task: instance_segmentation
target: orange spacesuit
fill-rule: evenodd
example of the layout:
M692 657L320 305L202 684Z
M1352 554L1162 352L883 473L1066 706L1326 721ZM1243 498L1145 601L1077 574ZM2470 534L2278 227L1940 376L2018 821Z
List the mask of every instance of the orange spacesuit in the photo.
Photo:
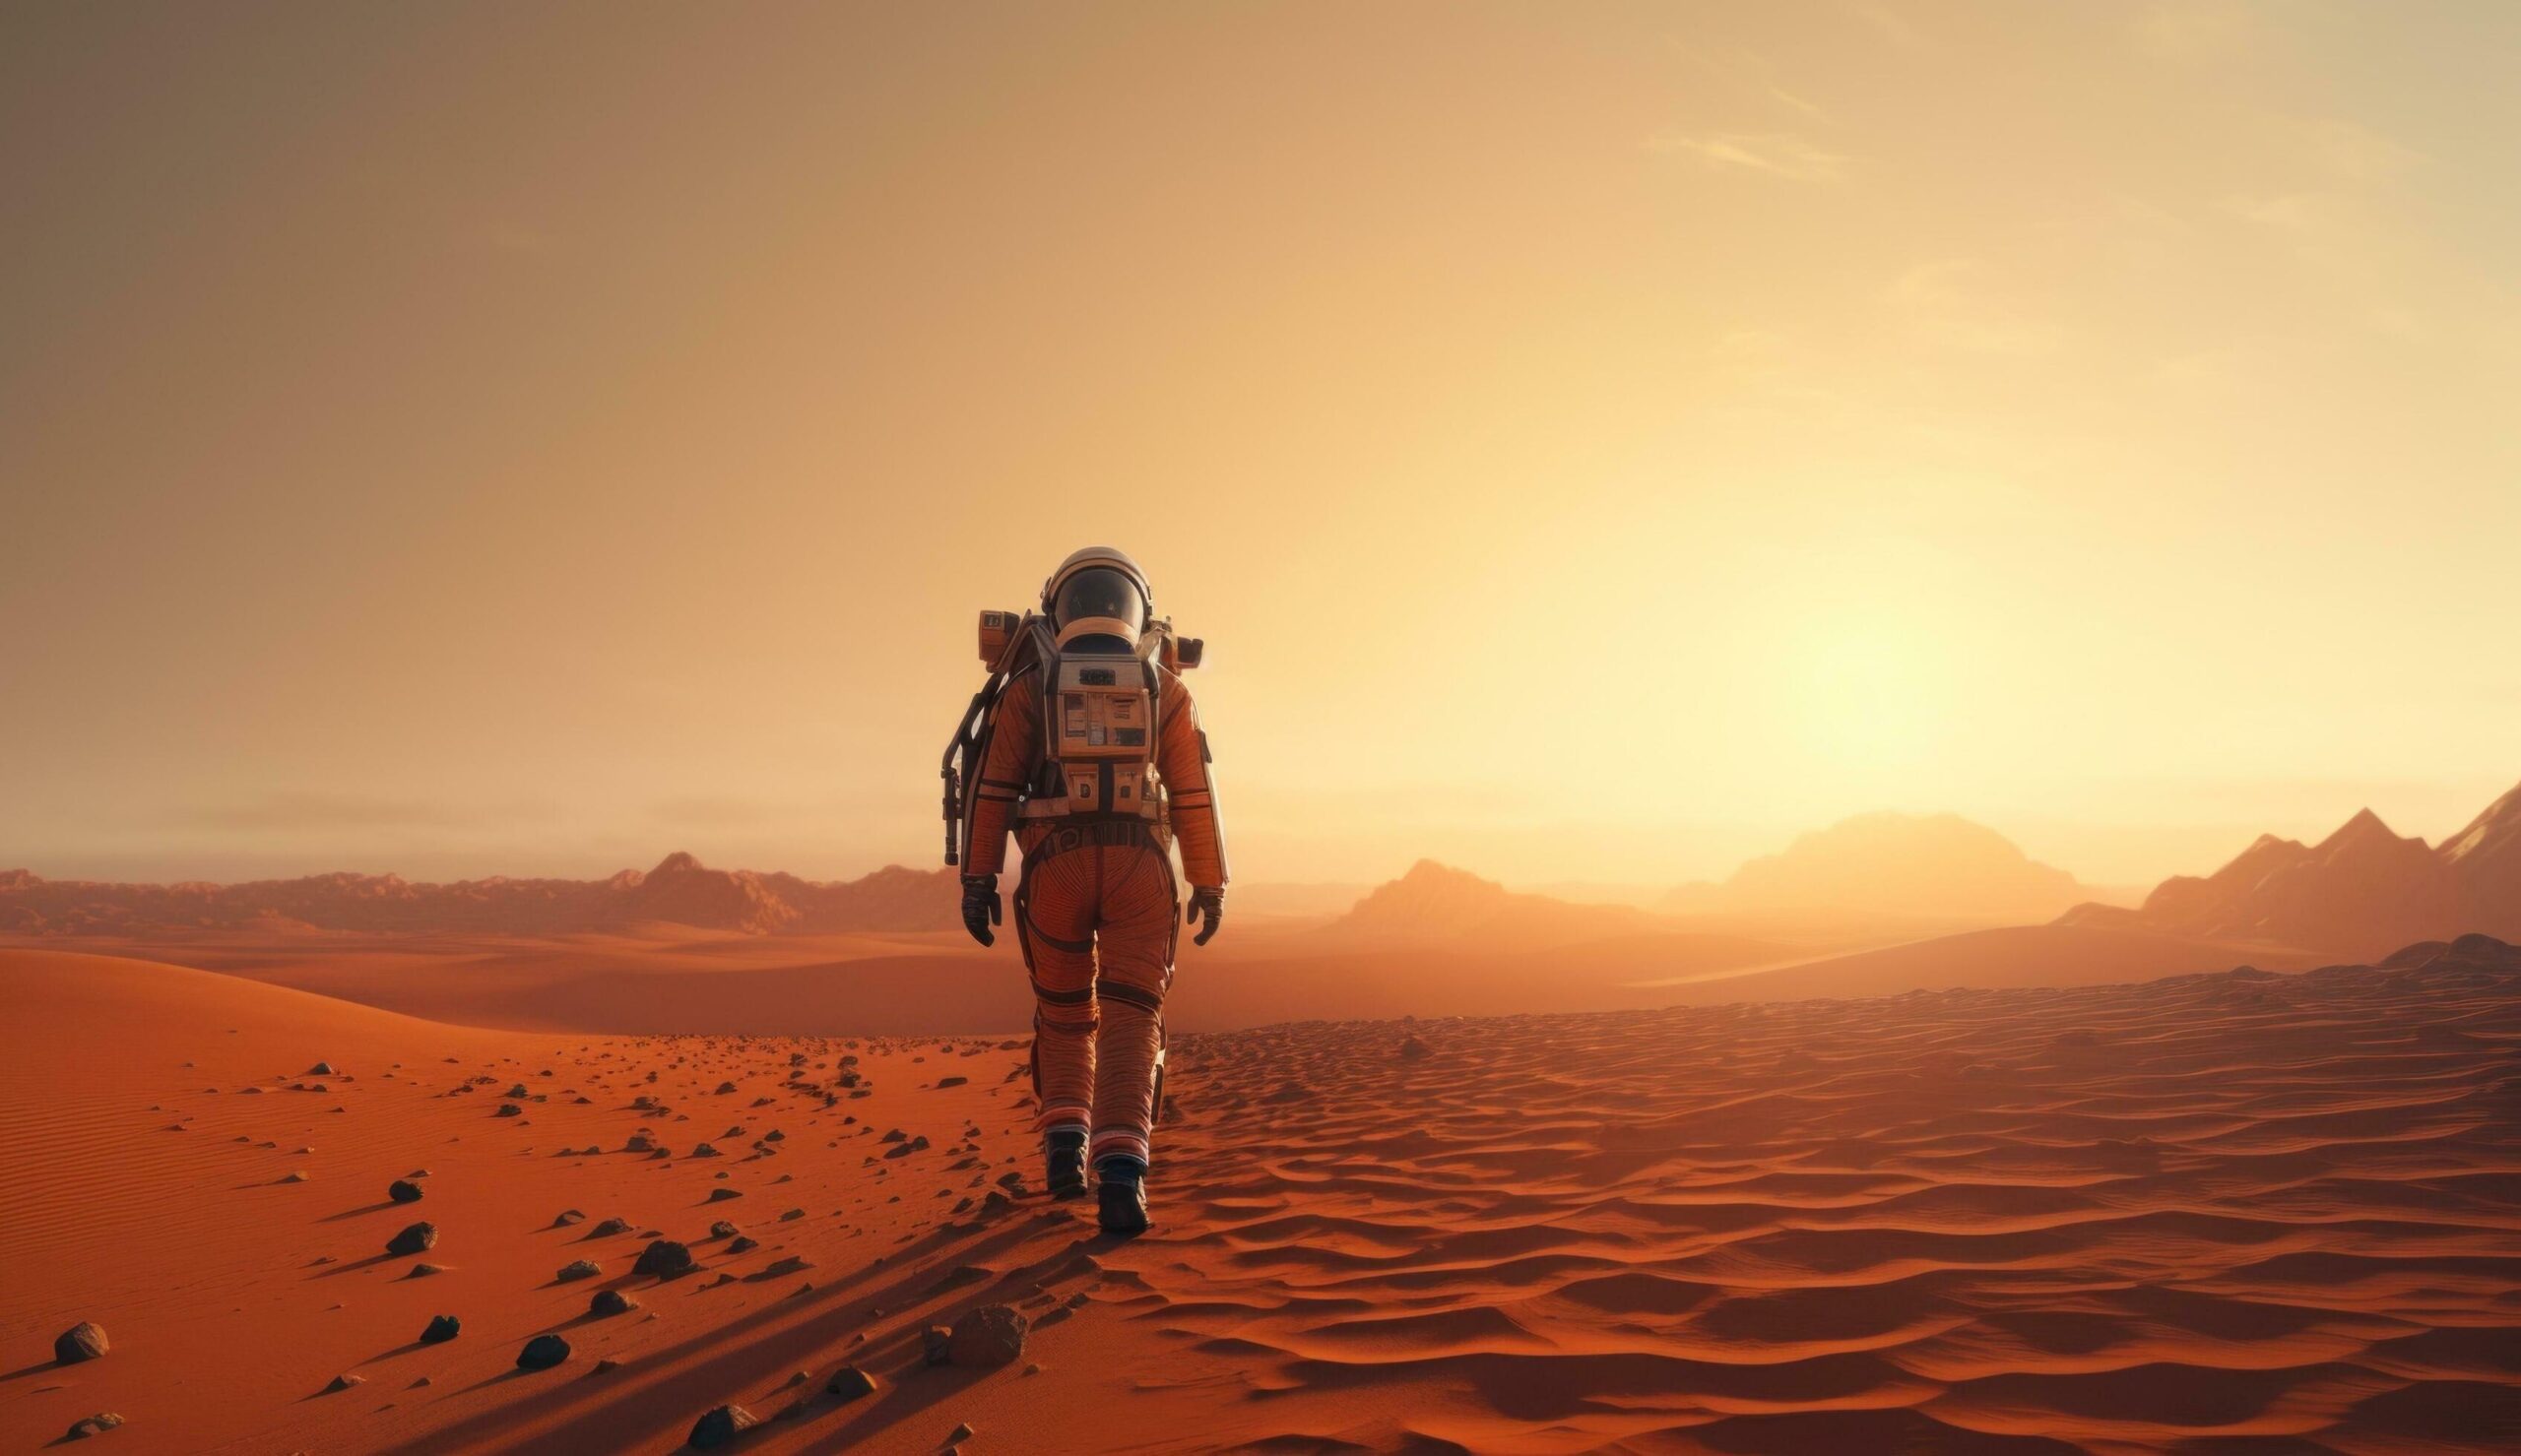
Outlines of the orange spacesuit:
M1153 620L1145 576L1125 554L1093 547L1071 555L1045 585L1042 615L984 614L984 649L997 670L958 741L975 763L969 784L961 784L948 748L948 814L960 817L966 926L986 946L1002 915L996 887L1010 827L1024 858L1011 910L1036 997L1033 1075L1052 1193L1082 1194L1086 1164L1094 1167L1104 1228L1128 1234L1146 1228L1145 1173L1161 1091L1162 1004L1171 982L1178 932L1174 847L1193 890L1188 918L1204 921L1194 943L1204 944L1218 930L1227 876L1205 740L1191 692L1170 663L1196 663L1199 644L1173 639L1169 622Z

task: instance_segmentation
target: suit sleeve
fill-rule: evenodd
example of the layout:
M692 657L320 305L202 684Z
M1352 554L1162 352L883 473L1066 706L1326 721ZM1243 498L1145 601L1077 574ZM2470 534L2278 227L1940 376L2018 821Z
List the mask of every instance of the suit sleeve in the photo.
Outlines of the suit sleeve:
M1013 678L1002 695L974 795L969 848L963 874L976 875L998 874L1003 869L1007 835L1018 798L1027 789L1038 763L1041 749L1039 672L1030 670Z
M1222 888L1229 878L1207 744L1193 695L1178 675L1169 674L1164 679L1158 768L1170 796L1170 816L1186 878L1197 888Z

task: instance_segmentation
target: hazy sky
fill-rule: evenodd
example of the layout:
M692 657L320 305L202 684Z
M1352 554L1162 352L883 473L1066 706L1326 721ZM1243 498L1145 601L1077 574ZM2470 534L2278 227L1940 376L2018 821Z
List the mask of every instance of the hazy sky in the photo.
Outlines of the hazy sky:
M2214 865L2262 828L2317 835L2367 802L2403 830L2439 838L2521 775L2521 5L2386 4L1035 6L10 5L0 25L0 861L54 875L601 872L688 847L707 859L827 875L936 858L936 755L977 678L972 614L1027 604L1050 564L1088 540L1131 548L1211 662L1196 674L1241 880L1378 878L1428 853L1512 880L1679 881L1867 808L1962 811L2092 881L2126 882Z

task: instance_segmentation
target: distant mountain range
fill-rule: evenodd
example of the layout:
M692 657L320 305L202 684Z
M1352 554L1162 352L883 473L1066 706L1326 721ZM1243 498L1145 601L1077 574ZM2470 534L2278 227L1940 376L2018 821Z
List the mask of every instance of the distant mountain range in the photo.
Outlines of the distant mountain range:
M2030 859L2014 843L1992 829L1952 814L1916 815L1887 811L1863 814L1799 837L1780 854L1749 859L1726 882L1686 884L1667 896L1659 908L1678 913L1821 909L1998 920L2043 920L2093 895L2069 873Z
M2185 935L2275 942L2357 956L2374 955L2407 943L2476 932L2521 940L2521 787L2514 788L2439 847L2394 833L2367 807L2315 846L2266 834L2211 876L2176 876L2160 884L2137 909L2081 905L2059 918L2062 924L2150 929Z
M646 872L628 868L605 880L485 878L445 884L412 883L398 876L344 873L226 885L193 882L164 885L46 880L23 869L0 872L0 933L105 934L247 927L548 935L617 930L657 921L743 933L925 930L959 926L957 880L952 870L920 871L893 865L850 881L811 882L787 873L709 869L688 854L677 852Z

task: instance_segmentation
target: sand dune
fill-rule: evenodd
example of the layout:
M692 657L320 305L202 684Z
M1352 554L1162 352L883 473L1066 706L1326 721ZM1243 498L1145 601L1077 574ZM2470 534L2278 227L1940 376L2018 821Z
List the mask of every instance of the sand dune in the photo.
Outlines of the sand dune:
M1093 1234L1074 1205L979 1206L1002 1172L1029 1170L1017 1044L604 1038L462 1030L209 973L84 955L0 952L0 1239L12 1261L0 1317L0 1431L21 1450L102 1409L130 1418L108 1440L128 1450L671 1451L709 1407L736 1401L765 1420L746 1451L935 1450L968 1423L968 1450L1216 1449L1823 1451L2497 1451L2521 1436L2521 1146L2512 1069L2521 1041L2521 956L2473 942L2424 948L2398 967L1597 1014L1304 1025L1180 1038L1155 1234L1126 1245ZM994 1371L922 1365L925 1327L1000 1301L1036 1320L1020 1360ZM676 1280L629 1273L651 1231L688 1241L701 1268ZM82 1317L111 1333L104 1360L56 1366L49 1340ZM575 1347L556 1370L515 1369L521 1343L551 1330ZM420 1217L442 1234L420 1258L383 1258L386 1237ZM873 1375L875 1394L847 1402L822 1390L844 1363ZM387 1202L386 1183L426 1167L419 1204ZM762 1245L739 1254L707 1232L723 1216ZM639 1300L626 1315L585 1313L600 1288ZM453 1343L417 1343L436 1313L462 1317ZM554 1279L575 1258L603 1266L586 1282ZM672 1155L620 1151L642 1128Z
M2250 966L2270 970L2299 971L2324 963L2328 958L2289 947L2088 925L2045 925L1987 928L1785 965L1647 982L1661 1004L1892 995L1919 989L1993 988L2101 984Z
M875 936L745 935L659 927L659 934L562 937L346 936L224 931L191 937L19 939L29 949L61 945L205 968L428 1018L508 1029L620 1034L937 1035L1030 1026L1031 994L1011 945L983 953L959 932ZM1511 952L1455 942L1366 950L1309 927L1237 926L1230 941L1185 951L1170 1013L1179 1030L1212 1030L1301 1019L1507 1013L1544 1004L1556 1009L1604 1009L1668 1003L1674 997L1630 983L1793 962L1810 954L1796 945L1730 934L1666 931Z

